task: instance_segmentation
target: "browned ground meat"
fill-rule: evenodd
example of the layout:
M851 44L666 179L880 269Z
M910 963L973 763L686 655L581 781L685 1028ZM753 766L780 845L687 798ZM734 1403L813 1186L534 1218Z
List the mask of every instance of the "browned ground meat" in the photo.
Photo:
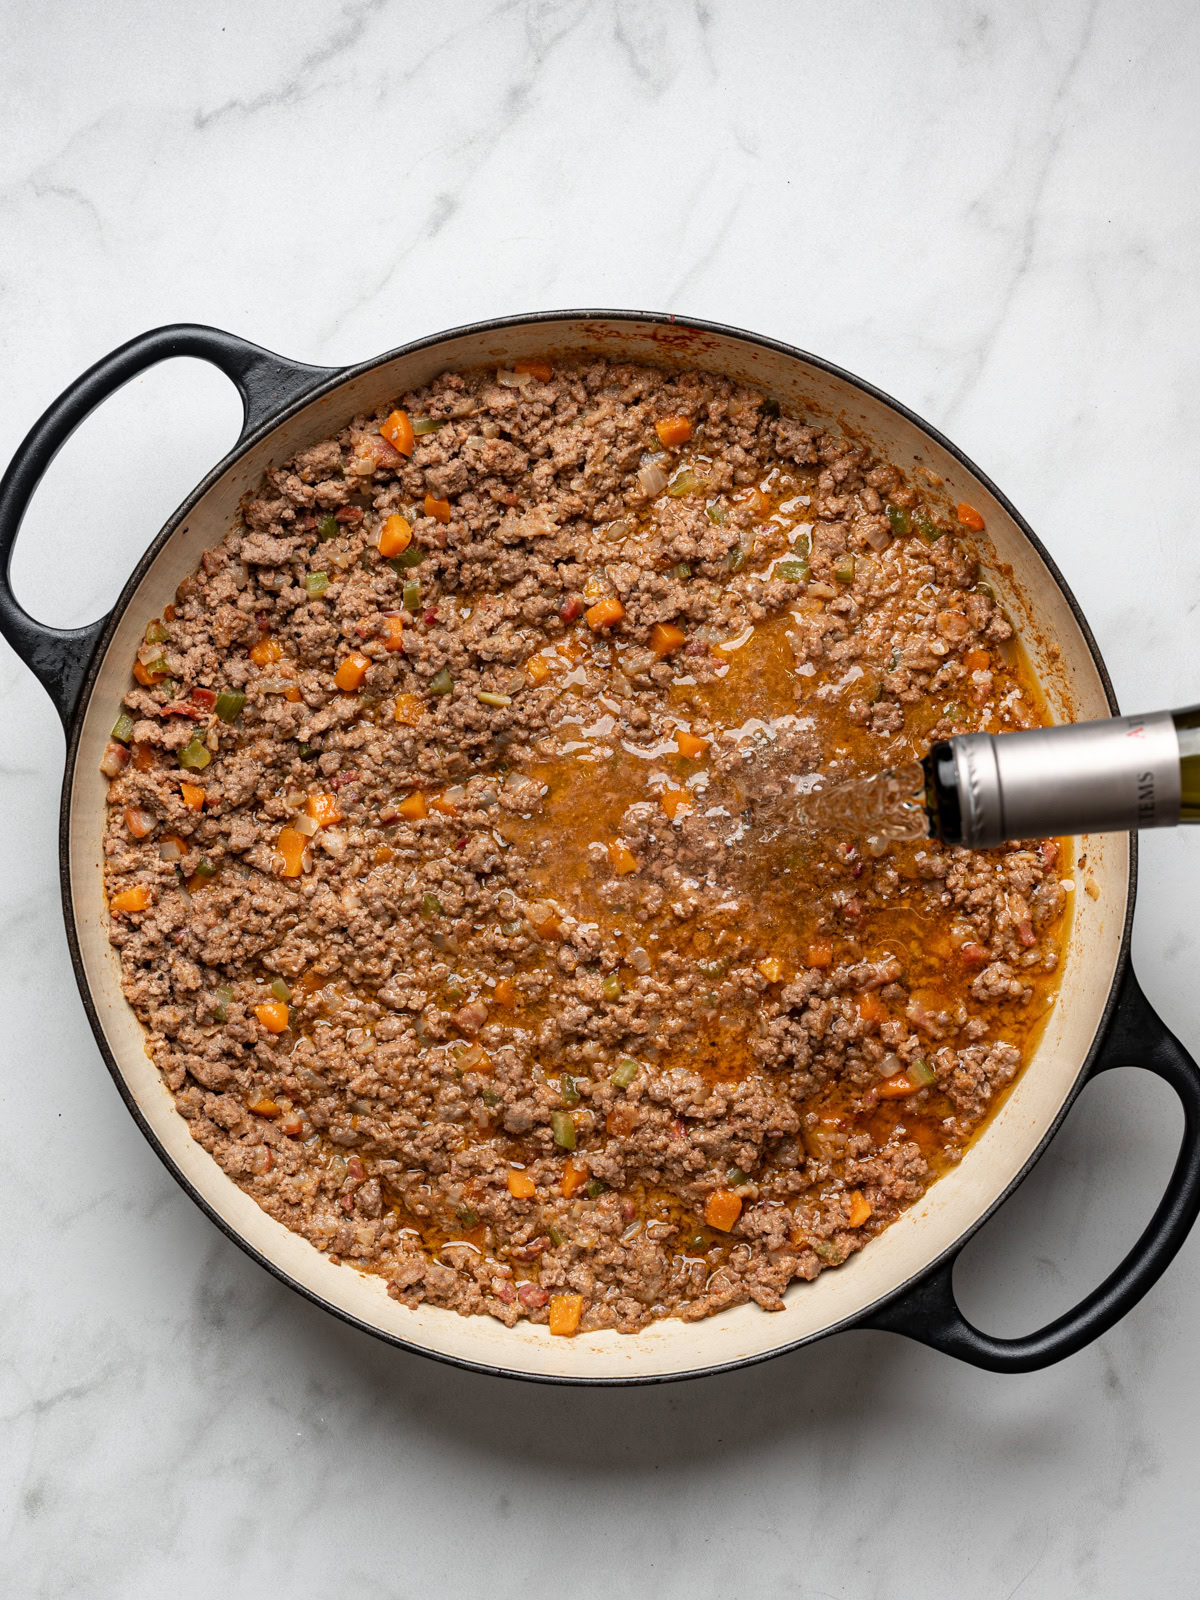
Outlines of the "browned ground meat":
M392 1295L500 1317L632 1330L665 1313L695 1318L749 1299L776 1310L784 1288L857 1251L955 1159L1021 1061L1051 995L1064 902L1054 841L982 855L922 842L874 857L850 840L798 835L786 803L799 787L909 759L956 730L1034 725L1040 706L971 547L944 507L854 440L808 426L723 376L596 363L553 370L444 376L395 403L417 426L414 445L379 412L274 470L148 634L110 751L106 878L126 992L192 1134L263 1208L334 1257L386 1276Z

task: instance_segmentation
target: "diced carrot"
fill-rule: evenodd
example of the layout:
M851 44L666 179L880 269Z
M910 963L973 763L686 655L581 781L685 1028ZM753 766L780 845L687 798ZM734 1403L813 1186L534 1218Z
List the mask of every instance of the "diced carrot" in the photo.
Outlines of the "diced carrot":
M532 924L535 932L541 940L548 941L556 939L561 935L562 925L556 914L552 913L543 919Z
M676 729L674 735L676 745L680 755L690 759L697 759L703 755L707 748L707 741L684 729Z
M515 1006L518 998L518 992L512 979L505 977L496 982L493 992L493 1000L499 1005L507 1009Z
M383 522L378 539L378 549L381 556L388 559L398 556L409 546L412 537L411 526L405 518L398 514L392 514Z
M305 807L306 814L322 828L342 819L343 814L336 798L332 793L322 792L308 797Z
M335 675L335 685L344 692L352 692L358 689L371 665L370 658L355 650L340 665Z
M900 1098L916 1092L918 1085L914 1084L902 1071L882 1081L876 1086L876 1093L882 1098Z
M424 499L424 512L426 516L443 523L448 523L451 519L452 509L449 501L437 498L427 493Z
M524 1199L532 1198L536 1192L536 1185L532 1177L525 1171L510 1169L506 1176L506 1183L512 1197Z
M186 807L193 811L198 812L203 809L205 798L205 790L200 786L184 781L180 785L181 797Z
M564 1198L570 1198L587 1183L590 1175L587 1167L578 1161L568 1160L564 1167L561 1188L561 1192Z
M155 765L155 753L154 746L145 741L134 744L132 748L133 767L137 770L143 772L151 770Z
M860 1019L865 1023L878 1025L887 1020L889 1014L884 1004L874 992L863 993L858 1002L857 1007Z
M667 657L681 649L686 641L685 632L675 624L657 623L652 630L649 641L650 647L660 659Z
M982 515L973 507L967 503L958 503L956 513L959 523L973 531L978 532L984 531L985 521Z
M770 510L770 497L759 489L755 488L747 491L738 497L739 503L749 508L755 517L764 517Z
M990 653L985 649L972 649L963 655L963 664L968 671L986 670L990 667L991 661Z
M133 667L133 674L136 680L144 686L150 687L162 682L170 673L166 670L153 671L139 660L135 660Z
M872 1215L873 1209L869 1201L858 1191L852 1191L849 1197L850 1203L848 1218L848 1225L852 1228L857 1228L863 1225Z
M187 841L177 834L172 832L162 834L160 843L171 843L180 851L181 855L185 853L189 847Z
M389 652L399 651L404 648L403 620L399 615L389 615L382 618L384 648Z
M289 702L293 703L297 703L301 701L302 697L301 691L298 686L292 685L284 690L284 699Z
M527 679L535 685L542 683L550 676L551 668L549 663L544 656L534 655L527 660L524 666L524 672Z
M413 452L415 440L411 421L407 413L400 410L392 412L379 429L381 436L403 455L408 456Z
M783 962L777 957L768 957L758 962L758 970L768 982L773 983L779 982L783 974Z
M164 621L169 622L175 620L177 614L174 604L169 604L164 609L163 615Z
M741 1197L729 1190L716 1190L707 1200L704 1213L705 1221L710 1227L722 1232L730 1232L738 1220L742 1207Z
M257 1094L253 1100L247 1103L247 1109L254 1114L266 1118L274 1118L280 1115L281 1109L277 1102L263 1094ZM264 1024L269 1026L264 1019L260 1017ZM272 1031L283 1031L279 1030L272 1029ZM266 1007L256 1009L261 1010Z
M656 424L656 432L661 443L668 448L678 447L691 439L693 432L693 425L686 416L676 416L663 419Z
M136 839L142 839L148 836L153 830L156 824L156 819L152 814L137 807L126 807L124 814L124 819L127 830Z
M823 968L831 966L833 961L833 946L825 942L814 942L809 945L807 955L807 965L811 968Z
M595 631L612 626L621 621L625 614L625 608L619 600L611 597L599 601L585 611L585 619L590 627Z
M563 1294L550 1297L549 1304L549 1330L552 1335L567 1337L574 1336L578 1330L583 1310L583 1296L579 1294Z
M110 902L110 910L126 913L143 911L149 906L151 898L149 886L143 884L138 884L113 896Z
M257 666L266 666L282 659L284 651L278 639L265 634L249 650L249 657Z
M669 819L673 821L680 810L684 808L693 809L693 801L689 791L676 789L665 789L659 796L659 802Z
M285 1002L274 1000L254 1006L255 1015L266 1030L272 1033L280 1033L287 1029L289 1022L289 1007Z
M399 814L408 820L418 820L427 817L428 811L426 799L423 791L415 790L399 803L396 808Z
M524 359L513 362L513 370L518 373L527 373L542 382L549 382L553 372L552 365L545 361L529 359Z
M432 809L443 815L453 817L458 815L458 807L442 795L436 795L429 800L429 804Z
M412 727L419 723L423 710L422 702L417 696L410 694L399 694L396 699L393 712L393 720L397 723Z
M608 853L612 867L618 875L625 875L636 870L638 864L635 856L622 839L614 839L608 846Z
M185 886L190 894L194 895L211 887L214 882L214 878L200 873L193 873L186 881Z
M282 876L288 878L299 877L303 870L303 859L308 840L305 835L290 827L283 827L276 840L276 848L283 861Z

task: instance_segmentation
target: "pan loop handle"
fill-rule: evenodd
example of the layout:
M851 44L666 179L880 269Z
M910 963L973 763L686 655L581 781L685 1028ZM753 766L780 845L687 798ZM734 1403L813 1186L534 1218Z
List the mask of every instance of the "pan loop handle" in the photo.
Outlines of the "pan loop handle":
M984 1369L999 1372L1027 1372L1047 1367L1079 1351L1113 1327L1154 1285L1184 1243L1200 1209L1200 1068L1147 1002L1130 965L1126 967L1111 1024L1088 1071L1088 1081L1110 1068L1136 1065L1157 1074L1173 1088L1181 1101L1185 1123L1179 1153L1165 1192L1149 1224L1128 1254L1104 1282L1072 1309L1038 1331L1017 1339L998 1338L983 1332L966 1320L953 1297L953 1268L961 1246L912 1287L858 1325L897 1332Z
M27 505L58 451L83 420L109 395L151 366L172 357L189 356L206 360L224 372L237 388L243 402L243 424L236 448L240 448L262 425L338 370L293 362L221 330L200 325L177 324L154 329L127 342L88 369L51 404L20 445L0 483L0 632L44 686L68 729L76 712L91 659L112 613L87 626L73 629L50 628L30 616L14 597L10 573L13 548Z

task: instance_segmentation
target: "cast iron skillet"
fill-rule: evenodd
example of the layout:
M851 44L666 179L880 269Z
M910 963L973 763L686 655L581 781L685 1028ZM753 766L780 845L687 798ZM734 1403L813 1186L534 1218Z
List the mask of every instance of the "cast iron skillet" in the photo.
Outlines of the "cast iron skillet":
M68 846L68 816L83 724L103 656L143 575L209 489L271 431L314 401L392 361L455 339L503 339L536 325L677 329L701 343L736 340L769 359L796 360L890 411L931 440L984 489L1030 542L1067 602L1094 662L1111 713L1117 710L1109 679L1081 611L1043 546L1008 502L965 456L920 418L864 381L797 349L720 325L637 312L551 312L478 324L406 346L351 369L318 368L287 360L219 330L191 325L166 326L133 339L91 367L50 406L18 449L0 485L0 631L46 688L65 726L67 749L61 824L61 880L68 936L79 989L99 1047L133 1116L179 1183L229 1236L277 1277L325 1308L388 1342L477 1370L562 1382L629 1383L699 1375L767 1358L823 1334L852 1326L891 1330L989 1370L1015 1372L1042 1368L1073 1354L1111 1327L1146 1294L1181 1247L1200 1207L1200 1069L1149 1006L1128 962L1135 870L1131 839L1126 910L1115 969L1098 1030L1073 1086L1021 1171L948 1247L905 1281L859 1313L753 1354L703 1361L684 1370L591 1376L562 1371L527 1370L436 1348L378 1325L333 1303L275 1261L216 1210L156 1135L119 1068L81 955ZM123 384L165 358L197 356L219 367L237 387L244 406L243 428L235 447L171 518L135 571L111 614L87 627L64 630L40 625L15 600L9 578L13 546L28 502L59 448L91 410ZM966 1322L953 1297L952 1270L964 1243L1030 1170L1085 1084L1113 1066L1142 1065L1168 1082L1181 1099L1185 1125L1180 1151L1162 1200L1136 1245L1103 1283L1067 1313L1033 1334L1013 1339L994 1338Z

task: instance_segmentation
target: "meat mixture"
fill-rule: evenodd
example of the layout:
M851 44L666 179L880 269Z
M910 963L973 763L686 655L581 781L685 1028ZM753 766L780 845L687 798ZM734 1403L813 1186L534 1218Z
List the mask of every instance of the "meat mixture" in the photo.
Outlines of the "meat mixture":
M795 825L796 794L915 758L952 733L1037 726L1043 706L980 567L983 519L928 478L907 478L855 438L788 416L770 398L719 375L593 361L444 375L272 470L161 617L150 620L107 753L106 886L125 988L156 1062L195 1138L260 1206L334 1260L385 1277L392 1297L551 1328L636 1330L666 1314L694 1320L748 1300L777 1311L787 1286L843 1262L907 1208L961 1153L1019 1067L1051 1002L1064 929L1058 841L979 854L926 841L880 850Z

